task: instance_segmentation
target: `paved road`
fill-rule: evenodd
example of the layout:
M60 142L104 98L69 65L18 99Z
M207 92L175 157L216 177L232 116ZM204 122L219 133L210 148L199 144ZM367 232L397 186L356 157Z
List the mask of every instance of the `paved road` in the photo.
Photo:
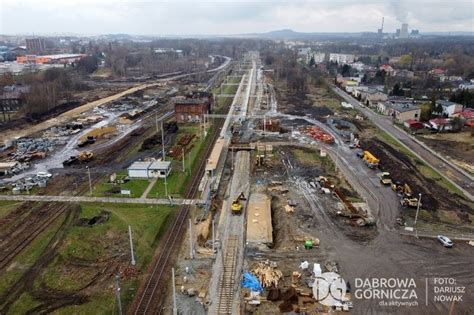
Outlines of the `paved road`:
M377 127L393 136L403 145L411 151L422 160L436 170L454 185L462 191L469 200L474 201L474 180L472 176L461 170L459 168L443 158L439 156L424 145L420 143L407 133L393 125L392 121L386 117L377 114L363 105L362 107L358 101L337 87L332 87L333 91L350 103L358 110L368 117Z
M87 203L91 202L108 203L116 203L139 204L164 204L169 205L171 200L167 199L162 199L140 198L120 198L98 197L76 196L63 196L41 195L0 195L0 200L9 201L33 201L56 202L83 202ZM194 204L203 204L205 200L195 199L173 199L173 205Z

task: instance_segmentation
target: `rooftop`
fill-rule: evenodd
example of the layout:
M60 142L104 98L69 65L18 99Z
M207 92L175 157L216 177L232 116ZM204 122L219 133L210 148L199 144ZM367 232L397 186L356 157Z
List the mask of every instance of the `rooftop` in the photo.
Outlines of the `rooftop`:
M149 165L149 169L156 169L161 170L170 168L171 164L171 162L169 161L154 161Z
M139 170L147 170L151 163L152 162L139 161L137 161L133 163L132 164L128 169Z
M454 102L443 100L437 100L436 103L437 104L441 105L443 107L447 107L455 105L461 105L459 104Z
M399 112L406 112L420 109L419 106L412 104L407 103L389 102L385 102L385 105Z

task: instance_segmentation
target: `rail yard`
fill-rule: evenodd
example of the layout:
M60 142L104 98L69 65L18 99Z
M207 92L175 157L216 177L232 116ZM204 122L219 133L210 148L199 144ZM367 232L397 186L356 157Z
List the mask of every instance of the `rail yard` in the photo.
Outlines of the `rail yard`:
M380 127L359 103L349 110L340 104L341 99L319 87L304 94L293 94L277 80L276 70L264 64L259 51L251 50L238 59L218 55L219 65L197 73L174 73L82 106L25 129L2 134L3 145L0 155L5 170L0 180L0 274L0 314L35 313L74 314L109 313L146 314L274 314L278 313L321 314L345 312L378 314L382 312L401 313L397 305L382 306L377 299L361 298L361 278L411 278L416 297L404 302L415 303L424 313L451 312L452 303L425 304L428 282L435 277L456 277L458 286L469 288L473 280L472 220L474 213L469 186L464 192L447 189L446 181L427 177L426 172L434 173L432 166ZM318 296L319 281L328 273L335 274L344 289L330 304ZM435 237L441 233L450 236L457 244L449 249L439 245ZM465 303L455 305L460 313L470 313L474 300L466 293Z

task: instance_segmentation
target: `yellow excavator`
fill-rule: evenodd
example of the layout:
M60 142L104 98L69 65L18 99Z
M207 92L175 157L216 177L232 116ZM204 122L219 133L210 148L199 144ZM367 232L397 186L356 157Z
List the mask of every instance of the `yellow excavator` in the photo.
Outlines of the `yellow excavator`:
M236 215L240 215L242 212L242 204L239 202L242 200L246 200L245 196L243 192L241 192L241 194L234 199L231 205L231 208L232 214Z

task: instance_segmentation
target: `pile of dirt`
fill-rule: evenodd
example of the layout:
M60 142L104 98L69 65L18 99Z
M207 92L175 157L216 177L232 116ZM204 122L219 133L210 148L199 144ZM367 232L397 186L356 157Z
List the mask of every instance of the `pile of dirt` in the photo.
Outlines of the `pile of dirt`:
M77 225L80 226L93 226L107 222L110 216L110 212L103 210L98 214L98 215L91 218L80 218L78 221Z
M294 305L298 305L298 295L295 288L291 287L288 290L281 295L281 299L284 301L279 306L279 308L282 313L286 312L290 312L293 311Z
M450 192L438 184L435 180L426 178L418 171L417 166L413 164L410 158L401 152L389 145L377 139L373 138L364 142L363 149L369 151L376 156L380 160L379 167L381 170L390 172L393 181L398 181L402 183L407 183L412 189L415 196L422 192L422 199L423 209L431 211L435 211L440 209L448 211L458 211L458 215L463 221L467 221L468 219L464 212L474 213L472 209L462 202L463 198Z

